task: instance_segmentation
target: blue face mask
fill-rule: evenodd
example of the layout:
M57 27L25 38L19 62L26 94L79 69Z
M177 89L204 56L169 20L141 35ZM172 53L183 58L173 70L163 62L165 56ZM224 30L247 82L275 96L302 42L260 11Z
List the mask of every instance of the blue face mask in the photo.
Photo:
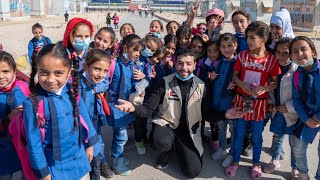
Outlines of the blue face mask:
M181 76L177 73L176 72L176 77L182 81L186 81L189 80L194 77L194 74L192 73L188 76L185 78L179 77Z
M312 57L306 64L302 65L298 64L297 62L293 60L293 64L294 63L299 66L302 67L306 67L310 65L314 62L314 60Z
M141 54L142 56L147 58L148 57L154 56L153 55L153 53L149 48L145 47L142 51L141 49Z
M124 57L126 61L133 61L135 60L129 59L128 53L126 52L124 52L123 54L123 58Z
M87 38L83 40L75 38L73 42L73 45L76 50L81 51L88 49L89 46L91 41L90 38Z

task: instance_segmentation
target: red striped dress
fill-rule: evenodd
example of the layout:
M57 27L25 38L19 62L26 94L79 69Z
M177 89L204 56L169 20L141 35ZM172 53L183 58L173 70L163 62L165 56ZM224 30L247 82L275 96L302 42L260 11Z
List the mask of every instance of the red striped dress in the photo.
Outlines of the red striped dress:
M271 77L278 76L281 72L278 62L273 54L269 52L265 57L257 58L252 57L249 53L249 50L245 50L247 51L240 52L235 63L234 67L234 71L240 72L240 80L248 83L263 86L268 86L268 81ZM268 102L268 97L269 93L267 92L256 98L252 105L253 113L247 113L244 117L245 120L253 120L260 121L266 118ZM250 96L243 91L239 86L236 90L236 95L233 101L233 107L239 107L244 108L244 100L243 96Z

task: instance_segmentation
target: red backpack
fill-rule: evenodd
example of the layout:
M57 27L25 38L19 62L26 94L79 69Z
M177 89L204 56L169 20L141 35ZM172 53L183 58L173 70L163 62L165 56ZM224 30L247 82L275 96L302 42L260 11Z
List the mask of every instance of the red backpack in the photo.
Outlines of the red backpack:
M20 112L12 119L9 125L8 129L10 136L11 134L11 139L18 155L19 157L26 180L36 180L39 179L35 176L31 167L30 160L27 150L26 145L27 140L26 136L26 132L24 124L23 114L24 113ZM41 124L45 124L45 122L44 100L43 99L38 102L38 116L39 121L38 122L38 126L40 130L41 138L42 142L44 141L45 135L45 130L41 125ZM21 83L21 81L17 81L17 84L27 98L30 94L30 92L28 87L25 83ZM89 128L84 120L80 114L80 122L89 133ZM84 142L88 142L88 136L87 135ZM77 97L78 103L80 100L80 96Z

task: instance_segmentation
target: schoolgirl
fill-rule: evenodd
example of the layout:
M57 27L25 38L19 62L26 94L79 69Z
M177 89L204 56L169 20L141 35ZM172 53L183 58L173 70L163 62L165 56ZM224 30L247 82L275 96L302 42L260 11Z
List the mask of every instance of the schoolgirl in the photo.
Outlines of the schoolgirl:
M70 59L66 48L60 44L48 45L41 49L33 62L29 88L31 93L30 98L23 102L23 117L25 124L27 143L26 147L30 158L32 168L34 173L38 178L47 179L89 179L89 172L91 171L90 162L93 158L94 152L93 146L100 140L93 126L84 103L79 93L79 80L78 75L79 61L75 58ZM44 115L45 119L40 118L37 114L39 106L39 101L43 102ZM40 128L44 128L45 136L41 136ZM72 76L72 83L67 83L70 76ZM37 74L38 82L36 85L35 78Z

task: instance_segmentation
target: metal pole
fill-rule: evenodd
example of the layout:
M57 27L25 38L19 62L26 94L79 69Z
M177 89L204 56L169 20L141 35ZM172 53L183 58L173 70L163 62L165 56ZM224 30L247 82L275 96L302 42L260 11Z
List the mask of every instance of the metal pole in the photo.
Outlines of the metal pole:
M110 0L108 1L109 13L110 11Z

